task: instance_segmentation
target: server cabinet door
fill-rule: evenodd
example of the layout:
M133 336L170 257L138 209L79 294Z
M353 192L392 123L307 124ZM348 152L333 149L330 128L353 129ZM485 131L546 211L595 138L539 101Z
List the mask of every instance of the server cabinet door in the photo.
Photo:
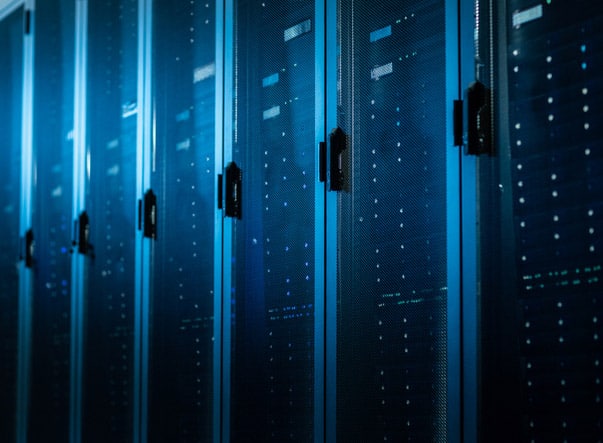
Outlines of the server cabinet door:
M0 39L3 48L0 52L0 94L3 98L3 104L0 108L0 150L2 158L0 165L0 229L2 233L0 239L0 384L3 388L3 393L0 397L0 434L8 441L15 439L18 336L18 321L19 279L17 262L19 258L19 221L21 170L21 131L23 76L23 8L18 8L13 12L0 19Z
M603 66L601 62L603 51L603 12L599 5L588 2L537 2L510 0L494 12L499 18L501 63L495 71L502 109L508 108L508 114L500 112L498 146L501 150L497 158L481 160L482 214L482 262L484 313L484 341L492 344L492 349L484 349L484 411L494 411L484 417L484 441L600 441L603 437L602 377L601 319L603 315L603 252L601 245L603 218L603 110ZM505 426L496 425L503 414L510 418Z
M88 2L87 55L87 113L86 196L85 203L86 217L80 221L80 252L86 252L84 337L82 439L86 441L130 441L133 433L133 344L135 255L136 203L136 176L137 48L137 33L138 13L136 0L116 0L104 2Z
M166 0L155 2L153 14L153 82L155 134L155 155L152 161L151 186L157 197L157 238L153 243L152 262L149 410L149 441L196 441L212 441L213 391L213 358L214 330L214 215L216 210L215 191L216 182L215 155L216 58L215 53L216 27L216 2L174 2Z
M341 2L339 6L340 84L337 119L348 140L342 161L344 175L343 188L338 197L337 300L337 439L343 441L447 441L447 408L458 400L447 397L448 356L447 352L447 298L459 296L448 291L448 226L447 201L459 186L449 187L447 155L455 155L446 139L452 132L446 123L452 103L447 100L447 71L450 61L446 53L446 38L454 39L456 31L446 29L446 2L426 1L380 1L377 9L374 2Z
M231 301L232 317L231 435L233 441L313 441L314 385L315 282L321 276L315 264L316 241L315 212L320 203L315 196L317 178L315 126L315 19L313 2L281 1L238 1L235 6L234 83L232 134L232 164L227 165L225 177L225 212L235 216L232 225L232 260L227 265L232 273Z
M74 3L67 1L47 1L38 5L36 12L34 92L34 155L38 179L34 180L33 229L35 244L34 278L32 304L33 311L29 435L33 441L68 441L69 422L71 290L70 286L71 268L73 161L74 45Z

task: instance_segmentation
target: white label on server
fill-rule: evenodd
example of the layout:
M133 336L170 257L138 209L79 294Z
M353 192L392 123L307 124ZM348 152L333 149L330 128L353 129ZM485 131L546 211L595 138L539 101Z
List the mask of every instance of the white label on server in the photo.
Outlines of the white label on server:
M216 68L215 63L211 63L204 66L195 68L194 72L194 76L193 83L197 83L207 79L211 77L215 76Z
M122 105L122 118L127 118L136 114L137 112L137 103L133 101L129 102L127 102Z
M190 138L188 138L186 139L178 143L177 142L176 149L177 151L188 150L190 149L191 143Z
M289 28L284 30L284 41L286 42L306 33L311 31L311 20L309 19L300 23Z
M522 11L518 11L514 12L512 18L512 22L514 27L518 27L524 24L537 19L541 18L543 15L543 9L542 5L538 5L531 8Z
M390 63L374 68L371 71L371 79L376 80L380 79L379 78L392 73L393 71L393 64L391 61Z
M275 106L273 107L268 109L264 111L263 112L263 119L265 120L276 117L280 114L280 106Z

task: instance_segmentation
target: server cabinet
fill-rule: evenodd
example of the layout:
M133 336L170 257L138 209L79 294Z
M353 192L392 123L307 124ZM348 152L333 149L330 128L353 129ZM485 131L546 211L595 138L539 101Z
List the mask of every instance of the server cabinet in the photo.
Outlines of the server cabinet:
M600 7L587 2L534 2L511 0L492 11L499 24L498 60L492 82L498 92L498 155L480 160L480 180L484 191L482 201L482 246L484 258L482 269L484 312L484 411L484 440L491 441L600 441L603 436L603 409L601 403L602 354L600 321L603 311L601 268L601 223L603 198L601 182L602 148L602 35L603 15ZM497 411L509 418L507 426L498 425Z
M214 409L214 360L221 356L214 353L214 342L221 339L214 335L214 250L216 198L216 149L215 120L216 98L216 2L184 2L156 1L153 8L153 114L155 141L151 163L151 193L156 194L157 220L156 232L146 232L152 239L150 303L151 307L149 381L149 414L148 437L149 441L212 441Z
M134 342L135 232L137 225L136 177L137 93L138 2L133 0L90 2L87 6L87 43L85 103L87 144L84 159L84 176L85 202L78 220L78 253L84 256L85 263L83 285L84 306L83 319L82 440L87 441L130 441L133 435L134 397Z
M381 1L378 8L371 2L339 2L338 34L337 123L346 141L339 161L341 189L337 198L337 243L336 256L337 274L336 433L339 441L453 441L459 438L458 411L460 407L459 391L449 396L450 386L456 386L459 362L458 308L450 308L459 304L458 191L458 153L452 145L451 113L458 67L456 52L457 26L448 18L457 8L455 2L427 1L407 2Z
M73 253L71 216L73 197L72 172L73 166L74 42L74 3L65 1L41 2L36 11L34 78L34 113L33 122L34 162L37 173L34 181L32 214L34 239L36 244L33 269L31 365L29 409L29 438L33 441L68 441L69 420L71 321L71 262Z
M232 249L225 251L226 284L227 308L232 323L224 342L230 345L231 366L230 389L230 429L232 441L312 441L315 427L314 413L323 402L314 402L315 390L315 332L321 321L315 305L323 297L317 287L322 279L322 266L316 258L322 256L322 246L317 240L322 224L315 221L322 206L317 171L318 122L324 114L315 93L320 85L316 80L316 46L325 44L316 35L322 21L315 15L314 2L279 1L254 2L239 1L234 4L234 31L232 119L226 121L231 153L224 176L224 202L226 215L233 217L225 229L225 238L231 234Z
M2 234L0 241L0 327L1 334L0 363L0 384L3 388L3 393L0 399L0 433L8 440L14 439L16 434L17 381L19 298L19 277L18 264L20 252L20 228L21 146L21 132L23 77L23 8L19 7L0 19L0 40L3 48L0 52L0 94L3 98L3 105L0 109L0 150L3 160L0 164L0 209L1 213L0 230Z

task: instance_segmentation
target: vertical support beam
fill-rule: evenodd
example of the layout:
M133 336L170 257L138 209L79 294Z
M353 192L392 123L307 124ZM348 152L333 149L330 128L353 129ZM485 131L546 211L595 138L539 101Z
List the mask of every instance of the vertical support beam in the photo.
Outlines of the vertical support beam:
M85 207L85 200L87 179L87 158L86 135L87 105L86 101L87 57L87 34L88 4L87 0L76 0L75 23L75 63L73 153L73 193L72 220L76 221ZM84 257L74 248L72 258L71 299L71 334L70 367L70 443L80 443L82 432L82 413L83 351L84 291ZM74 242L78 237L78 232L73 231Z
M461 0L445 2L446 26L446 103L450 105L446 112L446 155L447 195L447 313L447 409L447 441L454 443L463 442L463 427L462 416L463 412L462 389L463 382L462 359L463 350L462 333L463 324L462 297L461 200L461 187L460 166L462 159L462 150L454 147L453 120L453 100L458 99L460 82L459 61L459 36L460 4Z
M225 321L223 315L223 270L224 266L223 253L223 212L215 205L214 210L214 291L213 310L214 314L213 333L213 366L212 370L213 382L213 399L212 403L213 443L220 443L222 432L222 393L225 374L223 368L223 326ZM224 168L223 158L224 154L224 136L226 131L225 122L225 50L225 29L226 25L225 0L216 0L215 71L215 158L214 169L220 175ZM214 198L216 203L221 195L220 189L216 186Z
M32 18L35 5L34 0L25 0L24 4L23 61L21 151L20 219L19 230L22 239L27 231L31 227L32 219L32 189L34 177L33 162L32 128L33 124L33 72L34 54ZM19 266L19 316L17 384L17 417L16 440L23 443L27 441L29 390L31 355L32 308L31 304L32 282L32 271L26 267L25 261L20 261ZM27 19L29 24L24 23Z
M315 296L314 339L314 443L324 442L325 436L325 426L327 418L325 407L326 368L325 364L326 352L326 315L328 311L326 303L326 261L325 250L326 246L325 231L325 184L319 181L319 172L320 162L318 146L320 142L325 141L325 98L326 62L325 47L326 9L324 0L315 0L315 126L314 130L315 164L315 238L315 287L314 292Z
M231 351L232 281L232 257L233 239L232 218L223 217L222 211L217 211L216 221L220 217L222 233L222 243L221 248L222 254L221 267L223 281L220 300L217 301L221 311L221 336L220 359L222 367L221 376L220 398L221 402L220 408L221 412L220 425L222 442L230 442L230 409L231 387ZM222 59L223 79L221 89L223 100L223 113L221 118L223 122L222 143L222 163L219 170L223 170L223 165L232 160L232 155L235 132L233 125L234 107L236 92L236 80L234 76L235 50L235 8L233 0L225 0L223 4L223 55Z
M135 307L134 320L134 340L133 439L134 443L147 442L149 351L151 271L151 259L153 239L143 237L144 230L135 230L136 262L134 303ZM136 192L137 200L143 200L145 192L151 187L152 157L154 152L153 123L152 79L153 0L138 0L138 24L137 28L138 48L137 111L136 182ZM138 205L131 209L135 212L135 220L139 216Z
M461 158L460 164L461 232L462 270L461 279L462 301L462 362L462 416L463 442L478 442L478 390L479 382L478 363L479 359L478 336L479 319L477 285L477 189L477 160L475 156L465 156L461 154L463 148L458 148ZM459 61L460 85L467 85L474 80L473 38L474 34L474 1L464 0L459 0Z
M323 190L324 210L323 219L325 243L324 265L325 293L325 313L324 317L325 339L324 362L325 368L324 387L324 442L336 442L337 382L336 378L337 370L337 276L339 272L337 253L339 239L338 234L338 193L328 192L326 182ZM338 22L338 8L339 2L331 1L322 1L324 22L323 29L323 48L322 58L317 58L317 64L322 65L323 72L321 76L324 87L320 92L323 96L325 113L320 135L323 141L328 142L328 135L331 129L338 126L337 111L337 87L339 71L338 38L337 34Z

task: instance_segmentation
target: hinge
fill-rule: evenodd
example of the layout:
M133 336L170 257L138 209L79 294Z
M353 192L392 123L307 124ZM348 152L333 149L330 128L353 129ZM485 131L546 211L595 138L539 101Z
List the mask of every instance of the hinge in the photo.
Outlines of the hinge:
M25 35L29 35L31 31L31 10L28 9L24 11L24 33Z
M217 203L218 209L223 209L223 174L218 174L217 179Z
M458 147L463 146L463 100L454 100L453 107L453 128L454 146Z
M327 179L327 159L326 146L326 142L320 142L319 145L319 181L324 183Z

